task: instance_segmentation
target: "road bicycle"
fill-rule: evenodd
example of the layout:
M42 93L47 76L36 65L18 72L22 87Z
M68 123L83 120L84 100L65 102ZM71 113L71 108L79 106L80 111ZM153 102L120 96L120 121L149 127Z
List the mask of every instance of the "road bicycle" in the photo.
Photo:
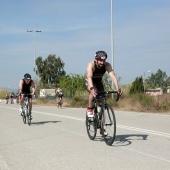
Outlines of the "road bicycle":
M26 120L29 126L31 123L32 118L31 117L31 113L29 111L29 106L30 106L29 102L29 98L27 98L31 95L33 95L33 93L29 93L31 94L20 94L24 96L24 102L22 106L22 116L24 124L26 124Z
M9 100L10 99L6 98L6 104L8 104Z
M58 108L62 108L62 103L63 105L62 98L60 97L58 97L58 101L57 104Z
M106 100L106 96L109 94L112 94L114 98L115 101L118 101L120 96L118 92L116 91L101 91L103 92L98 92L98 93L97 97L93 99L94 104L93 105L92 109L93 109L94 116L93 118L89 118L86 112L86 126L88 137L92 140L94 140L96 136L97 132L97 129L100 129L100 135L101 133L103 137L106 144L110 146L112 145L115 139L116 133L116 119L113 108L108 104Z

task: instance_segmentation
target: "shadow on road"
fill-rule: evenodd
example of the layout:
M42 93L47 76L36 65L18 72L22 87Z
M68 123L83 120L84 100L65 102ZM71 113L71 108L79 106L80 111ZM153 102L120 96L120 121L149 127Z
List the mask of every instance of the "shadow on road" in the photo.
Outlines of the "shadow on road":
M144 134L127 134L125 135L117 135L114 142L114 146L124 146L132 144L132 141L137 140L147 140L148 135Z
M32 122L31 125L42 125L50 123L58 123L62 121L43 121L41 122Z
M117 147L122 146L126 146L132 144L132 141L141 140L147 140L148 135L142 134L127 134L125 135L116 135L115 140L112 146ZM96 136L95 140L98 141L104 142L105 144L104 139L102 136Z

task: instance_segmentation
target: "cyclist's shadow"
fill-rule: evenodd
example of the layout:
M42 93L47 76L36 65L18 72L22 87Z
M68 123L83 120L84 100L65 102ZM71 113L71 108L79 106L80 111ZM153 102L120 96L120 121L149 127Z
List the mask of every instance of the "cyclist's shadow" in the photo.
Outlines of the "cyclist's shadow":
M62 121L43 121L39 122L33 122L30 124L35 125L42 125L50 123L60 123Z
M116 146L126 146L132 144L132 141L139 140L147 140L148 135L144 134L127 134L125 135L116 135L115 141L114 141L113 145Z
M113 142L112 146L117 147L122 146L126 146L132 144L132 141L139 140L147 140L148 135L144 134L128 134L124 135L116 135L114 143ZM104 142L104 138L101 136L96 136L96 140L99 141L100 141Z

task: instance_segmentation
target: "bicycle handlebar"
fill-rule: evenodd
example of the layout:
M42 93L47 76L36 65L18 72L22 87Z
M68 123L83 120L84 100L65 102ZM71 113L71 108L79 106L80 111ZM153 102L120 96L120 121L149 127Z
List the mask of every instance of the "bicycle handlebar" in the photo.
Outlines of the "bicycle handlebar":
M113 93L117 94L117 96L115 100L116 101L118 101L120 96L121 95L117 92L119 91L100 91L102 92L98 92L97 95L104 94L109 94ZM93 100L93 101L97 99L96 96Z
M114 100L117 101L118 101L120 97L120 93L119 95L118 91L108 91L108 95L110 93L116 93L117 95L116 99Z
M24 96L29 95L34 95L34 93L21 93L22 96L26 95Z

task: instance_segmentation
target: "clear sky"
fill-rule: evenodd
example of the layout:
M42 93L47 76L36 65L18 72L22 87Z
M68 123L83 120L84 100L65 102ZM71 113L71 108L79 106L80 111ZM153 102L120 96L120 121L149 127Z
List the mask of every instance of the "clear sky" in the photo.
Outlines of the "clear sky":
M88 63L94 59L95 52L102 49L108 53L108 61L111 62L111 0L23 0L0 0L0 84L0 88L9 88L14 89L18 88L19 80L22 79L24 74L28 72L34 77L33 66L34 68L34 53L36 50L36 57L40 56L44 58L51 54L58 55L65 64L64 68L67 74L71 73L84 75ZM134 81L137 76L148 75L148 70L155 74L159 68L163 71L170 77L170 0L113 0L114 46L114 70L117 76L122 78L120 84L125 84ZM27 30L40 30L43 32L27 32ZM36 43L34 47L34 38Z

